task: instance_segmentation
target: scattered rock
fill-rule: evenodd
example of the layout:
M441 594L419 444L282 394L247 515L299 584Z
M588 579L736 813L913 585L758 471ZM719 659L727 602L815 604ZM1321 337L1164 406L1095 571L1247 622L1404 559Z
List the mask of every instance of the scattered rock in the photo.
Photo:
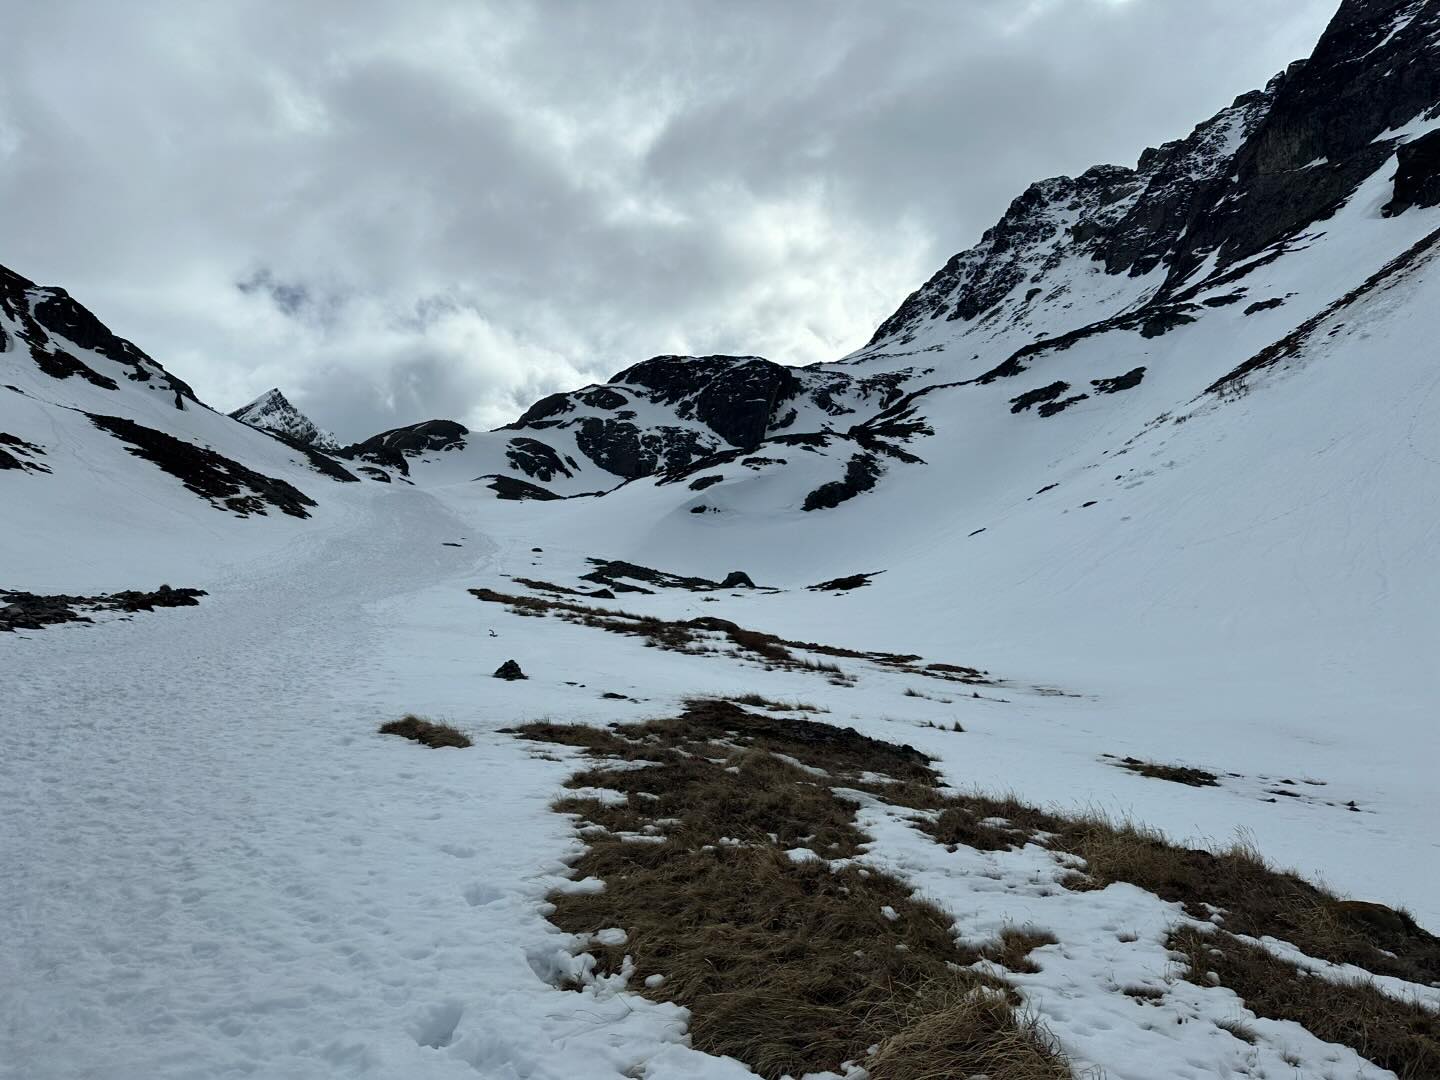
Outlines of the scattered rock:
M822 582L808 587L808 591L830 591L835 592L848 591L870 585L871 579L884 571L859 573Z
M1057 401L1047 402L1038 406L1037 412L1042 417L1049 417L1063 411L1072 405L1089 398L1088 394L1081 393Z
M1140 384L1147 370L1145 366L1139 366L1119 376L1091 380L1091 384L1098 393L1111 394L1130 389Z
M510 659L501 665L494 673L493 677L508 681L524 680L529 678L523 672L516 661Z
M1246 307L1243 312L1246 317L1263 311L1281 307L1286 301L1282 298L1271 298L1266 300L1254 302Z
M207 595L203 590L184 588L177 589L162 584L155 592L129 590L99 596L45 595L0 590L0 600L6 603L0 607L0 632L39 629L49 625L72 622L92 622L87 613L102 611L119 611L129 613L198 605L198 598Z
M1058 398L1069 389L1070 384L1063 381L1057 381L1045 386L1028 391L1010 399L1011 412L1016 414L1028 410L1033 406L1042 402L1047 402Z

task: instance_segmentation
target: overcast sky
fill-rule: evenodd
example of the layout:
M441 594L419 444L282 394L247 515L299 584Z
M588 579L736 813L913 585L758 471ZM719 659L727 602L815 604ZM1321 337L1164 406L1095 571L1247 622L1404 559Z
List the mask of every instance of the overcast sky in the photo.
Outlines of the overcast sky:
M833 359L863 344L876 325L954 252L970 245L1030 181L1108 161L1132 165L1142 147L1176 137L1311 48L1337 0L408 0L127 0L0 0L0 262L45 284L59 284L224 410L237 407L274 384L344 439L439 415L484 428L508 421L541 394L584 385L656 353L754 352L787 364Z

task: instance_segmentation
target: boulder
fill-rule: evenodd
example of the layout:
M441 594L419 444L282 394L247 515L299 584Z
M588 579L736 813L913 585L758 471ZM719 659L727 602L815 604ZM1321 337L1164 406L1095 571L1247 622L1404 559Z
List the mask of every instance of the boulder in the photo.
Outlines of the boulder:
M501 665L494 673L495 678L511 681L524 680L528 678L523 672L516 661L510 659Z

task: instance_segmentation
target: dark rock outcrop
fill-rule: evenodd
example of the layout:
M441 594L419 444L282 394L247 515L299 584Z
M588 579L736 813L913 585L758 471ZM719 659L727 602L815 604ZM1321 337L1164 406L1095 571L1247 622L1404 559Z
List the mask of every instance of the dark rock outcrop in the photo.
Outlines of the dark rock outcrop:
M511 659L503 663L494 673L494 678L510 681L524 680L528 678L515 660Z
M106 390L119 390L119 386L110 376L102 375L73 355L72 349L89 350L127 367L126 378L139 383L156 383L174 398L178 408L185 399L198 402L191 388L126 339L120 338L62 288L42 287L10 269L0 266L0 310L20 326L16 335L24 343L37 366L49 376L62 380L76 375Z
M511 501L555 501L563 497L544 488L517 478L500 474L490 474L476 479L487 482L486 486L496 492L498 498Z
M285 481L259 473L210 449L192 444L122 417L85 413L92 424L124 443L129 453L152 463L178 479L189 490L207 500L218 509L227 510L243 517L252 514L266 515L266 507L277 508L289 516L308 518L307 507L315 507L315 501Z
M510 440L506 450L507 459L512 468L542 482L549 482L559 476L570 477L574 475L557 452L548 445L536 439L524 437L517 437Z
M847 464L844 479L826 483L811 491L804 499L801 509L808 512L823 509L831 509L875 487L883 470L874 454L870 453L853 454Z
M1062 381L1057 381L1045 386L1028 391L1010 399L1011 413L1018 413L1029 410L1036 404L1055 400L1069 388L1069 383Z
M110 611L129 613L198 605L199 598L207 595L206 591L190 588L174 588L163 584L155 591L126 590L112 594L85 596L61 594L39 595L27 592L0 591L0 632L41 629L47 626L70 622L92 622L87 613Z
M1326 217L1395 152L1395 140L1385 137L1440 104L1440 67L1434 52L1435 34L1440 31L1440 4L1427 0L1344 0L1309 59L1292 65L1274 85L1273 101L1262 123L1235 154L1233 167L1209 194L1205 210L1192 220L1171 266L1167 289L1175 289L1216 250L1221 268L1252 255Z
M1398 148L1398 167L1394 180L1393 197L1381 211L1386 217L1393 217L1413 207L1432 207L1440 205L1440 128Z
M455 421L435 419L386 431L338 451L339 456L366 461L374 465L391 468L404 475L410 474L407 458L429 453L463 449L469 429Z
M45 456L44 448L0 430L0 470L18 470L49 473L49 467L35 458Z
M679 417L699 420L732 446L752 450L765 438L777 406L795 396L801 385L789 369L759 357L716 356L696 357L658 356L618 373L610 382L646 387L653 401L674 406Z
M1139 366L1119 376L1095 379L1090 380L1097 393L1110 394L1124 391L1133 388L1141 383L1147 370L1145 366Z

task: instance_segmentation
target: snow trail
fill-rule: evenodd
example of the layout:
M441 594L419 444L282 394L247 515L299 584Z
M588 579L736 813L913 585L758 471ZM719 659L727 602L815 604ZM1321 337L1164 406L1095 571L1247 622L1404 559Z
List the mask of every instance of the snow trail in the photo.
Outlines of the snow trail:
M424 707L381 657L408 596L468 577L491 550L428 494L398 489L369 500L344 527L306 538L288 558L216 587L198 608L0 641L0 698L8 715L0 761L0 886L6 929L0 956L0 1071L5 1078L264 1076L603 1076L609 1055L626 1067L626 1026L643 1031L646 1048L679 1035L683 1011L556 992L535 973L568 940L542 921L538 899L563 876L574 842L568 820L546 809L569 764L530 758L523 743L477 731L470 751L431 751L374 734L379 720Z

